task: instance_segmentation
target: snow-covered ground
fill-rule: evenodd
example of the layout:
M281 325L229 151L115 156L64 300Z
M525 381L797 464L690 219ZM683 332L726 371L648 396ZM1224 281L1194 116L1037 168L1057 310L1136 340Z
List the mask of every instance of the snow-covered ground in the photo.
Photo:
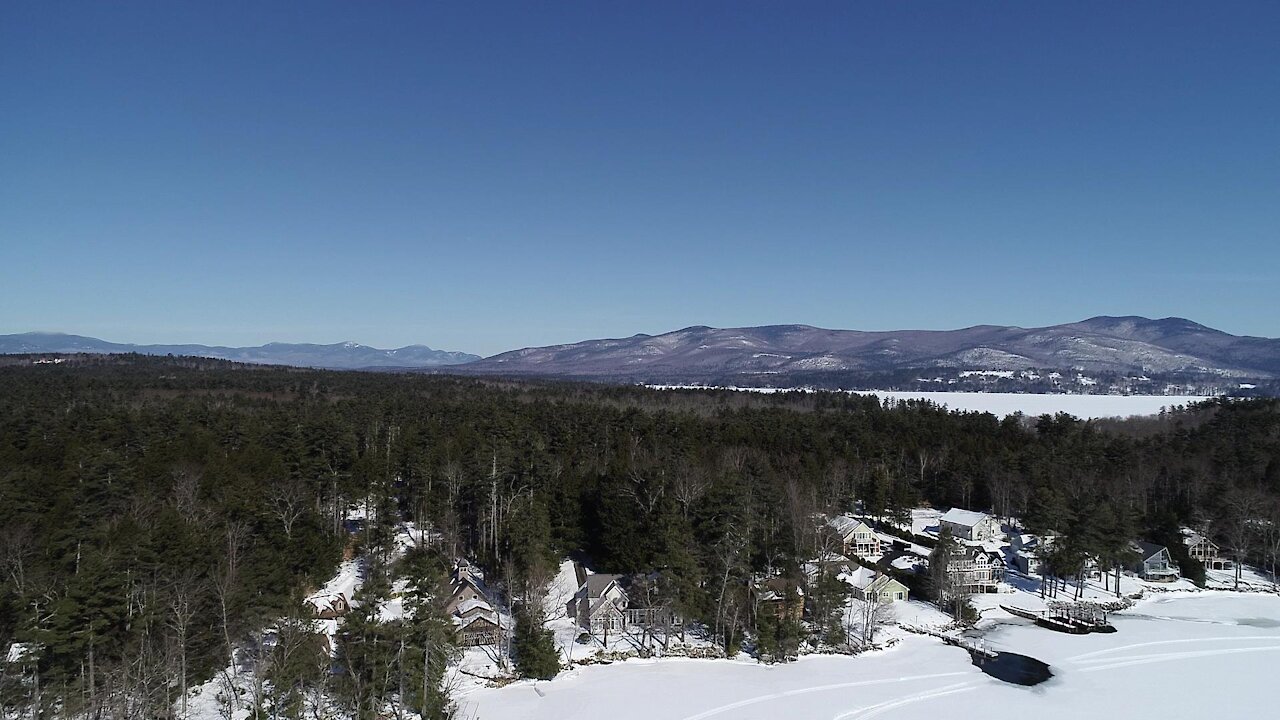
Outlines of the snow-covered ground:
M944 716L1068 718L1086 717L1175 718L1218 716L1268 717L1274 713L1269 664L1280 656L1280 597L1266 593L1160 593L1110 618L1118 633L1075 636L1051 632L1026 621L1007 617L983 621L986 646L992 650L1025 654L1049 663L1055 677L1032 688L1003 683L979 671L965 651L923 636L907 636L890 649L854 656L807 656L783 666L733 660L640 660L576 668L549 682L519 682L503 688L474 689L461 698L462 717L489 720L595 718L661 720L759 719L774 718L853 720L882 716L902 720Z

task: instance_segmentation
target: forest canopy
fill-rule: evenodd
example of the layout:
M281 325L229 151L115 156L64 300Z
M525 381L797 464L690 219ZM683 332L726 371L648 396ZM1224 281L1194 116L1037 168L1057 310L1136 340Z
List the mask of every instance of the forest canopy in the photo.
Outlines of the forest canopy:
M297 612L301 597L331 575L347 542L346 511L355 502L377 510L365 542L377 544L378 517L411 519L440 533L443 556L468 557L498 579L511 597L530 596L553 575L560 558L572 555L607 573L662 572L663 591L682 612L731 637L752 622L745 614L727 625L721 579L792 574L819 546L813 518L855 508L873 516L899 517L920 504L985 509L1095 544L1119 537L1167 537L1185 524L1228 535L1233 522L1275 517L1280 489L1280 400L1214 401L1149 418L1085 422L1067 415L1030 417L951 412L923 401L884 406L874 398L840 393L747 393L313 370L238 365L210 359L128 356L78 357L57 365L8 360L0 369L0 504L8 513L0 533L0 643L38 643L41 675L50 693L68 699L154 679L153 692L169 703L173 685L204 680L226 664L227 650L260 625Z

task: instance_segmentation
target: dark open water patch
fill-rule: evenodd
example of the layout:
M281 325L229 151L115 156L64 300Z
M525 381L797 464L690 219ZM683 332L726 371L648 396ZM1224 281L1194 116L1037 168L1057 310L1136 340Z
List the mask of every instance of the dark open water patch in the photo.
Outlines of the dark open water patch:
M973 664L989 675L1003 681L1026 686L1034 686L1047 680L1054 675L1047 664L1034 658L1020 654L1005 652L995 652L994 657L978 652L972 652Z

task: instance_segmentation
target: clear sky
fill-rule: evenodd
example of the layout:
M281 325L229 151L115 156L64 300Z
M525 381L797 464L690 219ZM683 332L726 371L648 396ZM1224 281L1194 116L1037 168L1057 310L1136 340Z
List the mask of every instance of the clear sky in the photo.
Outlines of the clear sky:
M807 2L353 2L79 3L12 1L0 5L0 333L54 329L124 342L356 341L381 347L416 343L487 354L522 346L666 331L696 324L723 326L799 323L854 329L949 328L978 324L1046 325L1102 314L1179 315L1240 334L1280 335L1280 3Z

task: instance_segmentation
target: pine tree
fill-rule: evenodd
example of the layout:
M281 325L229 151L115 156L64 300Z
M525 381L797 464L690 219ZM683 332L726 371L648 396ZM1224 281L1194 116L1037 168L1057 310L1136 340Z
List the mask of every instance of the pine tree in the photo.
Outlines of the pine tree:
M553 643L551 631L544 628L541 617L533 610L527 606L516 613L516 625L513 646L517 671L521 677L548 680L552 679L559 671L559 657Z

